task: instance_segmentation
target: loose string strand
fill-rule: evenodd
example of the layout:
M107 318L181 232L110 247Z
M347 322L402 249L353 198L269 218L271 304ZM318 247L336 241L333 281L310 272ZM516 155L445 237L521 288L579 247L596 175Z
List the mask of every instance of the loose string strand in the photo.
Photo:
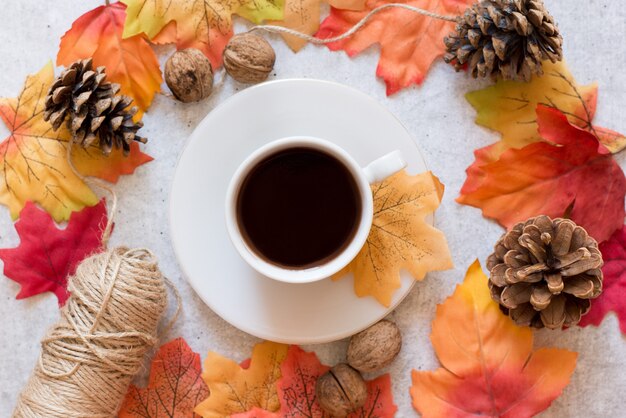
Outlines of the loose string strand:
M372 10L347 31L340 35L334 37L322 39L285 27L273 25L258 25L251 28L248 32L259 31L264 31L272 33L277 33L291 35L305 40L314 44L326 44L336 42L348 38L357 32L371 20L373 16L387 9L396 8L404 9L432 18L452 22L456 22L458 17L443 15L423 9L409 5L400 3L390 3L378 7Z

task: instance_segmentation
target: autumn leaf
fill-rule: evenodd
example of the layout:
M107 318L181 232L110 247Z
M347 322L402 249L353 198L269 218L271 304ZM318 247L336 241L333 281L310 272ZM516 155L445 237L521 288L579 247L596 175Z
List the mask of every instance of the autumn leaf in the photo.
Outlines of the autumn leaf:
M119 418L192 418L199 417L193 411L196 405L208 395L209 391L201 376L201 367L200 356L191 350L184 338L178 338L161 346L159 350L153 359L147 388L140 388L131 384L118 414Z
M320 8L322 0L285 0L284 17L282 20L268 22L268 23L293 29L299 32L312 35L318 31L320 23ZM348 10L362 10L366 0L326 0L330 6L337 9ZM296 52L306 45L307 41L291 35L283 34L285 41L292 50Z
M603 255L604 265L602 269L604 277L603 284L603 292L597 299L593 300L590 310L586 315L582 317L579 325L584 327L590 325L598 326L610 311L614 311L620 323L621 332L626 335L626 228L624 225L621 229L617 230L609 240L601 243L599 247Z
M245 368L233 361L212 352L209 353L204 363L203 379L209 387L210 396L196 407L195 412L205 418L217 418L248 411L255 407L272 412L277 411L280 407L276 386L277 380L281 377L280 366L287 354L288 346L270 342L264 342L258 344L254 347L249 367Z
M452 267L452 261L444 234L426 222L425 218L433 213L440 204L444 187L432 173L428 172L412 176L403 171L383 181L372 186L374 202L374 217L371 229L366 243L354 260L340 272L333 276L333 280L340 279L350 272L354 274L354 286L357 297L374 296L382 305L389 306L394 291L400 287L400 270L408 270L416 280L422 280L429 271L444 270Z
M454 23L417 14L408 10L395 8L384 11L376 15L365 27L349 38L338 42L328 44L329 50L343 50L351 57L376 44L380 44L380 55L376 75L383 78L387 87L387 96L413 84L421 84L434 61L445 53L444 37L454 29ZM324 39L340 35L347 31L372 10L379 6L396 1L378 0L367 0L364 11L345 11L332 8L330 14L322 23L316 36ZM474 0L409 0L398 2L444 15L454 16L462 13Z
M179 0L175 1L167 0L122 0L127 6L127 17L124 30L124 38L130 37L144 33L155 43L175 43L178 49L196 48L202 51L209 59L214 68L221 66L223 49L233 33L232 28L232 15L236 14L255 23L260 23L265 20L283 18L284 0Z
M23 91L16 99L0 98L0 116L11 133L0 145L0 203L7 205L14 220L28 201L36 202L58 222L67 220L72 212L98 203L98 199L86 183L74 174L67 160L67 148L71 135L64 125L54 133L50 124L43 120L43 113L45 97L54 77L52 64L48 63L39 73L27 77ZM130 174L138 166L151 160L151 157L141 153L137 144L132 144L129 157L124 158L121 150L114 150L109 157L102 155L97 144L87 149L77 146L72 149L72 160L79 171L85 175L98 177L113 182L117 181L120 174Z
M0 249L0 258L4 263L4 276L20 284L21 288L16 298L21 299L47 292L53 292L57 297L61 307L70 295L67 289L67 278L73 274L81 261L102 249L102 234L107 221L106 203L103 199L97 206L84 208L81 212L73 213L65 229L59 229L49 215L32 203L27 203L21 213L21 218L14 225L20 239L19 247L8 249Z
M144 37L139 35L123 39L122 35L126 16L125 5L120 2L98 7L84 14L75 21L70 29L62 37L57 58L57 65L68 66L77 60L92 57L95 66L106 66L107 80L120 84L121 93L134 99L134 103L142 112L148 109L163 80L156 55Z
M485 164L481 168L483 177L479 182L472 178L473 173L468 170L468 177L457 202L481 208L484 216L497 220L502 226L509 228L518 222L542 214L555 218L570 212L571 219L583 227L599 242L606 240L618 229L622 227L624 218L624 199L626 192L626 179L621 169L609 153L590 132L572 125L560 111L540 105L536 110L540 136L546 141L533 143L521 149L510 149L504 152L497 161Z
M579 85L564 62L553 63L546 61L543 65L545 75L533 77L529 83L524 82L500 80L494 85L481 90L468 93L465 97L477 111L476 123L502 133L502 139L497 143L477 151L477 158L473 166L477 167L497 159L502 152L509 148L520 148L541 140L537 130L536 107L540 105L556 108L566 115L571 123L592 133L614 154L626 147L626 137L613 131L593 125L598 96L598 88L597 83L586 86Z
M499 418L531 417L547 408L563 391L575 369L577 354L566 350L550 348L543 348L533 351L533 335L530 328L516 326L512 320L500 312L498 304L491 299L487 284L487 279L477 260L468 270L464 281L446 301L438 306L432 326L431 341L442 367L434 371L412 371L413 384L410 391L415 409L425 418L481 416Z
M328 414L323 411L317 402L315 388L318 378L329 370L328 366L321 364L315 352L306 352L297 346L290 346L286 357L281 366L281 377L277 383L278 396L280 401L280 409L276 412L267 411L260 408L255 408L244 413L236 414L231 418L331 418ZM390 375L386 374L375 379L366 382L368 389L368 397L364 406L346 418L390 418L394 416L398 408L394 403L391 388Z

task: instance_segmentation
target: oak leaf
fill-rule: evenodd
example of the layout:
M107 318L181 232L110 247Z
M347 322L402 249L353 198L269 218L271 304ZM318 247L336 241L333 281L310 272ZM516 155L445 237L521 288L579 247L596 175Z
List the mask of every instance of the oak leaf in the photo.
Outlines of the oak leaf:
M603 292L598 298L592 301L590 310L586 315L582 317L579 325L584 326L593 325L598 326L610 311L614 311L620 323L621 332L626 335L626 227L623 227L615 232L609 240L601 243L599 247L603 255L604 265L602 269L604 277L603 284Z
M498 304L491 299L487 284L487 278L477 260L468 270L464 281L447 300L438 306L432 326L431 341L442 367L434 371L412 371L413 384L410 391L415 409L425 418L444 417L455 418L478 416L506 418L530 417L547 408L563 391L575 369L577 354L566 350L550 348L543 348L533 351L533 335L530 328L516 326L512 320L500 312Z
M121 93L134 99L134 103L142 112L148 109L163 80L156 55L144 36L138 35L123 39L122 35L126 16L125 5L120 2L98 7L80 16L62 38L57 58L57 65L68 66L76 60L93 57L94 66L105 66L107 79L112 82L120 84Z
M538 133L545 141L532 143L521 149L508 149L495 161L481 166L482 178L478 181L472 177L474 172L468 170L468 177L457 202L481 208L484 216L497 220L503 226L508 228L521 221L542 214L555 218L568 213L571 219L583 227L599 242L606 240L618 229L622 227L625 213L624 202L626 191L626 177L607 149L601 145L593 134L569 123L565 115L558 110L540 105L537 109Z
M280 366L287 354L288 346L270 342L258 343L254 348L250 362L243 367L235 362L212 352L209 353L204 363L204 369L202 377L208 386L210 393L209 397L198 405L195 410L197 414L205 418L217 418L248 411L255 407L273 412L281 408L276 388L276 383L281 376Z
M329 50L343 50L351 57L356 55L375 44L380 44L380 55L376 75L383 78L387 87L387 95L393 94L400 90L413 84L421 84L434 61L445 53L444 37L454 29L454 23L425 16L403 9L394 8L386 10L378 14L360 30L348 39L328 44ZM405 1L367 0L364 11L345 11L332 8L330 14L322 23L316 36L323 39L338 36L347 31L372 10L379 6L389 3L402 3L444 15L451 16L462 14L467 7L472 4L474 0L411 0Z
M320 25L320 8L322 0L285 0L284 17L282 20L268 22L268 23L293 29L299 32L311 35L315 34L318 30ZM366 0L326 0L331 7L344 10L362 10ZM283 34L285 41L292 50L296 52L306 45L307 41L291 35Z
M196 405L208 395L209 391L201 376L201 365L200 356L191 349L183 338L178 338L161 346L159 350L153 359L147 388L140 388L131 384L118 415L121 418L194 418L199 417L193 411Z
M441 202L444 187L432 173L428 172L413 176L402 171L372 186L374 202L374 219L366 243L354 260L332 278L336 281L351 272L354 276L354 289L358 297L372 296L385 306L390 306L394 290L400 287L400 270L406 270L417 280L422 280L429 271L444 270L452 267L452 261L444 234L426 222L425 217L432 215Z
M331 418L328 414L323 411L317 402L315 388L318 378L329 370L328 366L321 364L315 352L306 352L297 346L290 346L287 355L281 366L281 377L277 383L278 395L281 407L278 412L270 412L256 407L244 413L233 415L233 418ZM346 418L393 418L398 407L394 404L391 388L390 375L386 374L375 379L366 382L368 390L368 397L364 406L351 414Z
M106 201L102 200L98 205L84 208L81 212L73 212L67 225L63 230L58 228L49 214L30 202L26 204L20 215L20 219L14 225L20 239L19 247L8 249L0 249L0 258L4 263L4 273L6 277L20 284L21 288L16 298L22 299L49 291L57 296L60 306L64 304L69 296L67 289L67 280L75 271L79 263L89 256L103 249L102 234L107 221Z
M144 33L155 43L175 43L178 49L196 48L202 51L209 59L214 69L221 66L223 49L233 34L232 25L232 15L236 14L255 23L260 23L265 20L283 18L284 0L179 0L175 1L167 0L121 0L128 6L124 32L125 38Z
M45 97L54 79L53 65L48 64L36 74L27 77L23 90L17 98L0 98L0 116L10 131L9 135L0 145L0 203L7 205L14 220L28 201L36 202L58 222L67 220L72 212L98 203L98 198L89 187L72 170L67 160L67 148L72 134L63 126L54 133L50 124L43 119ZM148 155L141 153L137 144L131 144L130 155L125 159L121 150L113 150L109 157L103 156L97 143L87 149L77 146L72 148L72 162L82 174L101 178L113 182L117 181L120 174L131 174L137 166L152 160Z

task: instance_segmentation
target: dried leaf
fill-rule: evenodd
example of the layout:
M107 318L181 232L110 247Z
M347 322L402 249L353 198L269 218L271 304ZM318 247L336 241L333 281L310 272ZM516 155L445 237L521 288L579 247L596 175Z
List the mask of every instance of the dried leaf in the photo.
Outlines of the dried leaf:
M120 84L122 94L129 96L134 99L134 104L142 111L147 110L151 103L155 94L160 91L160 86L163 80L156 55L144 37L139 35L123 39L122 35L126 16L126 5L119 3L98 7L84 14L76 20L62 38L57 58L57 65L68 66L76 60L92 57L94 66L106 66L107 80Z
M403 9L388 9L376 15L365 27L349 38L338 42L328 44L329 50L343 50L351 57L376 44L380 44L380 55L376 75L383 78L387 87L387 96L413 84L421 84L434 61L445 53L444 37L454 29L454 23L425 16ZM328 38L340 35L347 31L372 10L377 7L395 1L377 0L368 0L363 11L345 11L332 8L330 14L322 23L316 36L320 38ZM400 2L444 15L452 16L462 14L467 7L472 4L474 0L410 0Z
M200 356L191 350L184 338L178 338L161 346L153 360L148 384L146 388L140 388L131 384L118 415L121 418L194 418L199 417L193 411L195 406L210 393L201 376L201 367Z
M103 199L97 206L84 208L81 212L73 213L65 229L59 229L49 215L31 202L27 203L20 214L21 218L14 224L20 239L19 247L9 249L0 249L0 258L4 263L4 273L6 277L20 284L21 288L16 298L22 299L49 291L57 296L61 307L70 295L67 289L67 278L73 274L81 261L102 249L102 233L107 221L106 203Z
M27 78L22 93L15 99L0 99L0 116L9 129L10 134L0 145L0 203L7 205L14 220L18 215L28 200L37 203L44 209L58 222L67 220L72 212L98 203L98 199L86 183L74 174L67 160L67 147L72 134L63 126L54 133L50 124L43 120L43 113L45 97L54 77L53 67L50 62L38 73ZM72 160L77 168L85 175L94 176L115 182L120 174L130 174L138 166L152 159L141 152L137 144L132 144L130 156L125 159L121 150L114 150L109 157L103 156L97 143L87 149L77 146L72 149Z
M543 214L554 218L562 216L574 202L571 212L571 219L583 227L600 243L623 225L624 213L624 197L626 193L626 179L621 169L608 152L591 133L570 124L565 116L556 109L540 106L537 110L539 133L547 142L536 142L519 149L508 149L497 160L481 166L482 180L474 179L475 172L468 169L468 177L457 202L481 208L484 216L495 219L506 228L531 217Z
M265 20L283 18L284 0L242 0L238 1L224 0L179 0L175 1L167 0L121 0L128 5L127 16L124 31L124 39L143 33L156 43L175 43L178 49L196 48L202 51L209 59L214 68L221 66L223 49L233 34L232 25L232 15L236 14L255 23L260 23Z
M533 335L530 328L516 326L512 320L500 312L498 304L491 299L487 285L487 279L477 260L468 270L464 281L445 302L438 306L431 336L431 340L442 367L435 371L412 371L413 385L410 390L414 407L424 418L435 417L452 417L483 416L507 418L530 417L546 409L563 391L575 369L577 354L566 350L545 348L533 351Z
M527 145L541 140L537 130L536 107L542 105L558 109L565 115L571 123L592 133L613 153L618 152L626 146L626 137L608 129L596 127L592 123L596 110L598 95L597 83L585 86L579 85L574 78L564 61L555 63L545 61L543 76L534 76L529 83L524 82L499 80L496 84L481 90L468 93L465 97L477 111L476 123L502 133L502 141L489 147L489 161L495 160L506 148L521 148Z
M312 352L306 352L297 346L290 346L286 357L281 366L282 377L278 381L278 394L281 406L279 412L271 412L256 408L244 413L233 415L233 418L331 418L320 407L316 399L315 387L318 378L329 370L328 366L321 364L316 354ZM393 403L390 375L386 374L375 379L366 382L368 389L368 397L364 406L346 418L393 418L398 407Z
M452 261L444 234L426 222L425 218L433 213L440 204L444 187L431 172L410 176L404 171L372 186L374 198L374 218L371 230L366 243L357 256L348 266L334 276L335 281L352 272L354 276L354 285L357 296L374 296L382 305L390 306L393 293L400 285L400 270L408 270L416 280L422 280L427 272L452 268Z
M248 411L255 407L273 412L281 408L276 388L276 383L281 376L280 366L287 354L288 346L270 342L263 342L254 347L249 367L244 368L239 364L210 351L204 363L204 369L202 377L208 386L210 393L209 397L196 407L195 412L205 418L215 418Z
M599 247L602 253L604 261L604 265L602 269L604 278L603 283L603 292L598 298L592 301L590 310L581 320L579 324L581 326L593 325L598 326L610 311L614 311L619 321L621 332L626 335L626 227L622 227L620 230L616 231L608 241L601 243Z
M276 21L272 21L268 23L293 29L299 32L312 35L318 31L320 23L320 7L323 0L285 0L284 19ZM337 9L358 11L363 9L366 0L326 0L330 6ZM291 49L297 53L308 42L300 38L289 35L283 34L283 37Z

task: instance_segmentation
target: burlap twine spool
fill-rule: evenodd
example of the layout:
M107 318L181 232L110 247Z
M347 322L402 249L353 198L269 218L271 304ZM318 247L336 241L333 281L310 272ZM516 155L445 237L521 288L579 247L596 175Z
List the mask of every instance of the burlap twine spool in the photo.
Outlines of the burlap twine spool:
M91 256L80 264L75 275L69 279L68 289L72 294L61 312L61 320L51 328L42 341L42 349L38 364L18 400L13 417L26 418L44 417L65 418L103 418L114 417L133 377L142 365L146 351L157 342L157 325L167 305L167 291L164 278L153 255L148 250L117 248Z

